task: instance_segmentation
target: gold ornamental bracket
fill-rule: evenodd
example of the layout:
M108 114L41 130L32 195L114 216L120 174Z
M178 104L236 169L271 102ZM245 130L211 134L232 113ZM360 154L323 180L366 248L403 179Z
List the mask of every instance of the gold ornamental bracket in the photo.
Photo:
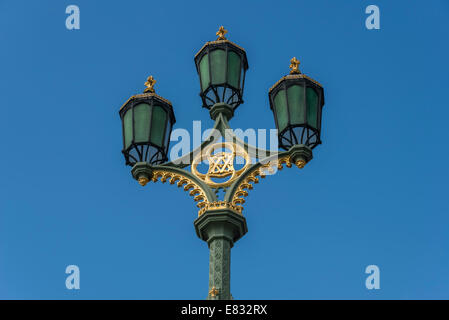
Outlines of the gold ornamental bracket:
M236 182L236 185L229 201L232 206L237 207L240 212L244 211L242 205L246 202L244 198L248 196L248 190L252 190L255 184L259 183L260 179L258 178L265 178L267 174L271 175L275 172L275 168L282 171L284 163L288 168L292 168L292 163L289 155L286 155L279 158L269 162L265 164L261 164L256 168L252 170Z
M249 195L248 191L253 189L255 184L259 183L260 179L272 174L276 173L276 170L282 170L284 166L291 168L295 164L299 169L303 169L307 162L311 160L312 156L311 150L303 146L304 147L295 147L285 152L269 157L258 163L252 166L237 179L230 187L225 196L225 202L229 203L229 206L241 214L243 210L242 206L245 202L245 198Z
M200 211L205 208L210 206L210 203L216 203L218 200L216 195L213 190L209 188L200 180L189 172L179 168L166 166L162 165L152 166L144 162L139 162L133 167L132 172L133 177L138 181L140 185L145 186L150 181L157 182L159 181L163 183L168 182L172 185L176 185L188 193L192 197Z
M179 187L188 192L190 196L193 196L197 206L200 210L209 204L208 198L205 192L201 186L187 176L173 172L163 170L159 169L155 169L153 173L151 180L154 182L160 181L164 183L168 181L171 185L175 184Z
M244 172L251 166L251 159L249 155L242 146L235 143L227 142L220 142L208 146L201 151L193 160L191 166L191 170L194 175L211 187L214 188L226 187L230 185ZM205 160L208 160L209 166L207 173L200 173L196 167ZM245 162L243 168L236 170L233 165L236 157L242 157ZM223 182L217 182L212 180L212 178L228 178L226 177L231 177ZM231 151L227 152L222 151L217 153L213 152L218 149L226 149Z

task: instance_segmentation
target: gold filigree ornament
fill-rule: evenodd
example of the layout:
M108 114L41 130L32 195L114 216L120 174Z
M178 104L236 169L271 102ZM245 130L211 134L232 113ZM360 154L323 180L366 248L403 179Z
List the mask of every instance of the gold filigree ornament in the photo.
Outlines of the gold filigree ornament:
M200 216L207 211L210 210L210 211L219 210L225 209L230 210L238 214L241 214L242 212L243 207L242 206L234 205L232 203L225 201L218 201L214 202L211 202L207 203L199 210L198 215Z
M215 188L222 187L226 187L230 185L244 172L248 169L251 164L251 159L248 153L244 149L244 148L237 144L229 142L221 142L206 147L192 160L191 170L194 175L211 187ZM197 170L198 165L205 160L207 160L209 164L209 169L205 175ZM242 157L245 162L244 166L239 170L235 170L234 163L236 157ZM225 182L218 182L214 181L210 178L219 178L223 179L229 177ZM213 152L218 149L225 150L230 150L230 152L226 152L222 151L217 153Z
M246 202L244 198L248 196L248 191L253 189L255 184L259 183L259 178L265 178L267 174L271 174L274 172L274 168L277 167L278 170L282 170L284 163L288 168L292 168L292 164L290 156L285 156L278 159L262 165L257 169L250 173L246 178L241 181L236 190L231 200L231 204L238 212L242 213L243 209L242 205Z
M189 195L194 197L194 201L197 202L197 206L200 210L204 208L208 203L207 197L203 189L190 179L180 174L175 173L162 170L155 170L151 180L156 183L159 179L164 184L167 180L171 184L175 184L179 187L184 189L182 190L189 192Z

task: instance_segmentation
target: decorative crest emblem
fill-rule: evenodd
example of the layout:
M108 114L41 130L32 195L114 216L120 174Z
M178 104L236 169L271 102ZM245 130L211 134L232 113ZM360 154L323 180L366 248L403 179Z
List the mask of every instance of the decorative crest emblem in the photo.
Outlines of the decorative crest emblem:
M228 186L240 176L251 164L251 159L247 152L240 146L236 144L228 142L220 142L206 147L193 159L191 167L192 173L211 187L224 187ZM206 174L201 173L197 170L197 166L206 159L210 165ZM244 161L244 165L242 169L236 170L235 171L234 164L236 157L241 157ZM229 179L223 182L215 182L210 178L225 178L230 177ZM215 153L213 152L218 149L225 149L229 152L223 151Z
M210 159L212 162L209 167L208 175L212 177L226 177L232 174L235 170L233 166L234 157L233 153L221 152L211 156Z

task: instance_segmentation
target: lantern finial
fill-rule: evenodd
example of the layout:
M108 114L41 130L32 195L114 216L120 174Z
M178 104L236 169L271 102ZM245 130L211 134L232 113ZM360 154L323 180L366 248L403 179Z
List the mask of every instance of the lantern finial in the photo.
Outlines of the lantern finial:
M223 26L220 26L219 30L216 33L217 37L218 36L217 40L226 40L225 34L228 32Z
M290 66L288 67L292 70L290 70L290 74L300 74L301 72L300 73L298 66L299 68L300 61L295 58L297 57L293 57L290 61Z
M145 81L145 85L147 88L143 91L145 92L149 92L153 93L155 92L154 88L153 88L157 81L152 77L154 76L149 76L147 79L146 83Z

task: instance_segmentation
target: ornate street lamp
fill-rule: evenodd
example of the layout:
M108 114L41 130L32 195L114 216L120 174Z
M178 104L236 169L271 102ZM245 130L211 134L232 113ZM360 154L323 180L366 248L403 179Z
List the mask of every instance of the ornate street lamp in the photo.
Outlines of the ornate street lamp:
M123 152L127 165L133 165L139 162L144 162L155 165L160 164L167 161L167 157L169 145L169 138L173 124L175 123L175 118L172 106L170 102L156 94L154 88L156 81L151 75L145 83L147 87L142 94L135 95L128 99L121 108L119 113L122 121L123 137Z
M237 45L226 39L225 35L228 31L221 27L216 34L218 37L216 41L207 42L195 56L195 64L200 78L201 96L203 103L203 107L210 109L217 103L224 103L232 107L232 110L236 109L243 101L243 90L246 70L248 69L248 64L245 50Z
M286 151L266 151L247 144L235 136L228 123L238 105L242 103L245 73L248 68L245 50L225 39L226 30L220 26L217 40L206 44L195 57L195 61L200 79L200 94L204 107L209 108L211 117L215 121L214 129L218 130L222 138L220 142L213 138L214 133L196 149L174 162L167 162L170 130L175 121L171 103L154 93L154 78L148 78L146 93L131 97L120 110L120 116L122 120L124 149L126 164L132 166L131 174L143 187L150 180L170 183L181 187L191 195L199 208L198 217L194 222L194 227L199 238L206 241L210 250L209 269L209 291L207 299L232 299L230 288L230 251L233 246L247 231L246 219L242 214L245 198L259 180L285 166L290 167L294 164L301 169L312 159L312 149L321 143L320 137L321 127L321 112L324 101L323 89L319 83L300 73L298 69L299 61L293 58L290 66L292 71L275 84L269 91L269 102L274 114L280 145ZM237 158L243 159L244 164L238 171L234 167ZM207 172L201 172L199 165L206 160L209 166ZM224 190L224 196L219 199L219 190Z
M296 145L302 144L312 149L321 143L320 137L321 125L321 114L324 103L324 94L322 86L316 81L300 72L298 68L300 63L295 57L291 59L290 69L291 68L290 74L280 79L269 91L270 108L272 109L279 134L279 146L286 150Z

